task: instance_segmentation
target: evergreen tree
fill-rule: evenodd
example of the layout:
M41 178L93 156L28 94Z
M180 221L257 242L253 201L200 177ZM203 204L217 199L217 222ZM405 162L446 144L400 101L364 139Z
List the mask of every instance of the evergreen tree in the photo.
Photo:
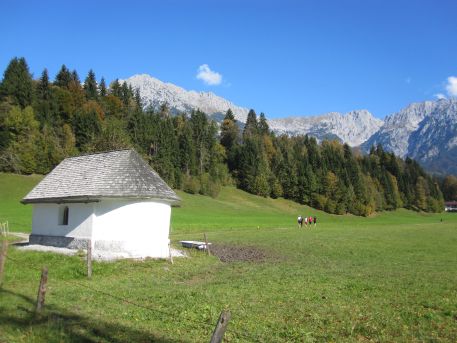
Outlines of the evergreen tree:
M235 117L231 109L229 108L226 113L225 118L224 116L224 120L236 121Z
M250 137L246 137L243 144L240 149L239 158L239 163L237 173L238 180L240 188L249 192L253 192L254 188L254 183L257 172L258 162L258 157L261 153L260 148L256 139Z
M106 84L105 81L104 77L102 77L100 83L100 95L101 97L105 97L107 94Z
M14 105L19 105L22 109L32 104L33 98L33 87L32 78L27 64L25 58L18 58L16 57L11 60L4 73L3 79L0 85L0 99L4 99L8 96Z
M239 142L239 128L237 124L233 115L233 112L229 109L227 112L221 125L220 144L225 148L226 152L227 160L230 171L234 169L234 160L236 157L236 146Z
M185 116L183 115L176 117L181 123L179 126L178 136L178 140L180 161L180 167L182 172L188 177L197 174L196 161L195 162L196 155L195 146L193 143L193 134L192 127L189 120L187 120ZM199 190L195 191L198 193Z
M39 80L39 82L37 88L37 95L40 100L49 101L51 97L51 92L50 88L48 72L46 68L42 71L42 75Z
M265 115L262 111L260 114L258 125L258 133L261 135L268 135L270 131L269 130L269 126L265 117Z
M165 181L173 187L179 186L179 168L177 156L178 146L177 138L175 136L173 123L171 118L162 119L156 115L155 120L159 123L152 142L150 152L150 156L152 165Z
M80 80L79 76L76 70L73 70L71 74L71 80L70 82L78 86L80 86L81 83Z
M53 100L51 87L50 86L48 74L47 69L44 69L40 78L37 85L36 98L37 102L35 106L36 112L37 117L43 126L46 123L53 125L57 125L54 115L56 111L56 104Z
M255 112L252 108L248 113L248 114L245 126L243 132L243 139L245 139L249 137L256 136L258 133L258 126L257 117Z
M122 83L121 90L121 98L124 105L124 106L128 106L129 104L130 99L132 96L129 87L125 81Z
M94 100L98 99L98 88L95 76L95 74L92 69L88 72L88 74L85 80L83 88L85 92L86 98L86 99L90 100Z
M140 90L138 88L135 90L135 94L134 96L136 105L138 110L142 110L143 106L143 102L140 94Z
M86 151L89 149L92 142L100 133L102 129L102 126L100 110L95 106L85 106L75 114L73 121L73 125L76 141L76 146L81 150Z
M122 99L122 91L121 86L118 79L115 79L110 85L110 91L109 93L114 96L119 97L117 98Z
M68 88L71 81L74 81L72 75L65 65L62 65L61 69L60 70L56 76L54 84L62 88Z

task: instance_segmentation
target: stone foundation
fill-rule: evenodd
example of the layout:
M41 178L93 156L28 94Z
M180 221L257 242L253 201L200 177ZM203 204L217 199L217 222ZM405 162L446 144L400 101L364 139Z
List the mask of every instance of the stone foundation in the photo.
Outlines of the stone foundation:
M158 242L153 242L149 245L140 244L130 241L96 240L92 241L93 247L93 253L98 252L105 252L117 254L121 253L126 254L130 257L144 257L165 258L169 258L169 241L158 244ZM38 245L79 250L87 249L89 239L60 236L52 236L31 234L29 240L29 245Z
M29 238L29 245L38 245L51 246L63 248L76 249L76 250L83 249L87 249L88 244L89 240L85 239L69 237L55 236L41 235L31 234Z

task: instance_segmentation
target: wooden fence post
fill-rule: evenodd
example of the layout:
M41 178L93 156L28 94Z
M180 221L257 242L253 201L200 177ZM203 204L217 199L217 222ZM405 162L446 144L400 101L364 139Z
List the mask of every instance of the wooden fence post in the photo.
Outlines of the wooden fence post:
M2 285L3 279L4 267L7 255L8 243L8 242L5 238L2 242L2 249L0 255L0 286Z
M41 275L40 283L38 291L37 301L36 308L36 313L40 313L42 309L44 306L46 292L46 288L48 276L48 269L47 267L43 267Z
M231 315L229 311L225 310L221 312L219 319L217 323L210 341L210 343L218 343L222 342L223 337L227 328L228 323L231 317Z
M88 278L91 278L92 274L92 241L90 240L88 240L87 247L87 274Z
M205 245L205 247L207 251L208 256L212 255L211 254L210 251L210 247L209 247L207 238L206 233L204 233Z
M174 261L173 263L173 257L171 249L171 245L170 242L168 246L169 248L169 260L172 265L173 265Z

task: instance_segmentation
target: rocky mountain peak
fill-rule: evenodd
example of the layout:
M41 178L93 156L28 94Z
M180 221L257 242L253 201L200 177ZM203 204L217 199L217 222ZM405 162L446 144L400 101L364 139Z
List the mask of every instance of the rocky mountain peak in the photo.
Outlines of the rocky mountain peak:
M272 130L280 134L288 134L292 135L307 134L315 137L319 140L328 139L337 139L351 146L358 146L364 142L382 126L383 121L374 117L368 110L357 110L343 114L336 112L332 112L322 115L306 117L290 117L270 120L269 123Z
M145 106L150 106L154 108L159 108L162 104L167 103L173 113L184 112L189 112L193 110L199 109L217 120L222 119L229 107L233 112L237 121L245 122L248 114L249 110L245 108L237 106L231 102L211 92L204 92L188 91L180 87L170 83L163 82L147 74L139 74L131 77L125 80L118 80L121 82L126 82L135 89L138 88Z

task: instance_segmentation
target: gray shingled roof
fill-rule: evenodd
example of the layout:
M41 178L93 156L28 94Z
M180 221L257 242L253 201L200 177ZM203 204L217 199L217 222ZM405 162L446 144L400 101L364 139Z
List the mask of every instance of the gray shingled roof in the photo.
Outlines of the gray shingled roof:
M65 202L96 201L102 198L124 198L159 199L168 201L172 203L178 202L180 199L175 193L141 157L135 150L122 150L81 156L65 159L54 169L29 193L22 199L21 203Z

